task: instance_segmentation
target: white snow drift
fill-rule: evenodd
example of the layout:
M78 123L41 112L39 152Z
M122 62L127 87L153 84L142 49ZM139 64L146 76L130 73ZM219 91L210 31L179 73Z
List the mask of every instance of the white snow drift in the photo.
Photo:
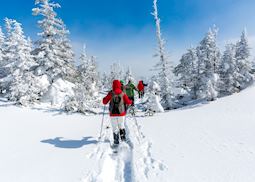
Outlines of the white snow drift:
M97 143L97 139L101 120L101 116L85 116L77 114L68 115L47 109L31 109L8 106L9 103L3 100L0 107L0 141L1 145L0 156L0 181L9 182L59 182L112 181L189 182L255 182L255 145L254 141L255 115L254 109L255 87L251 87L240 93L211 102L155 115L154 117L142 117L144 113L138 113L137 119L139 127L137 128L133 118L127 118L128 133L134 148L129 150L124 150L124 155L112 157L109 143L112 139L111 129L105 129L109 124L109 117L104 122L104 142ZM142 134L140 138L138 131Z

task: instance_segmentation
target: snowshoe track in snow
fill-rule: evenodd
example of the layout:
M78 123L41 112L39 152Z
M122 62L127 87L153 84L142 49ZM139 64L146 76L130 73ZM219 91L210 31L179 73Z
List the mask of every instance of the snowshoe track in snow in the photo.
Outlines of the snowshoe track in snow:
M117 153L114 153L111 147L112 131L108 129L104 130L101 143L100 141L94 150L88 157L91 159L95 160L95 166L92 166L91 170L84 180L84 182L138 182L151 181L152 178L156 179L158 173L165 170L167 168L161 162L156 160L152 158L151 154L152 144L145 140L145 136L141 133L141 127L137 125L134 117L127 116L125 124L128 142L126 143L124 142L119 145Z

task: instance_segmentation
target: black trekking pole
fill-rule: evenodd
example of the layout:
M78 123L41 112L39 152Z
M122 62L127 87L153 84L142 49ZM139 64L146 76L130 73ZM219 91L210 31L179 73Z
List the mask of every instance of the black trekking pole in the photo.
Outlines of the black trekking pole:
M141 134L137 120L135 116L133 116L133 118L135 122L136 127L138 132L139 137L139 141L138 141L140 145L141 143L142 135Z
M104 119L105 112L106 106L104 106L102 119L101 124L100 135L99 140L101 140L102 136L102 132Z
M131 116L135 122L135 123L138 133L139 137L138 135L138 141L140 145L141 143L142 135L141 134L137 120L134 114L133 116L131 113ZM129 107L128 111L130 109Z

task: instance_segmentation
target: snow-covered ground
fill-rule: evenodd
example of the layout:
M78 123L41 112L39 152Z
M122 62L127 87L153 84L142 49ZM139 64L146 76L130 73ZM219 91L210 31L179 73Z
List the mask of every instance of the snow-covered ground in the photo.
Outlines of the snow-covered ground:
M105 129L109 124L109 117L105 118L102 142L97 142L99 133L102 116L85 116L77 114L67 115L56 110L19 108L14 106L10 106L7 102L0 101L0 181L7 182L77 182L101 181L108 182L120 181L181 182L255 182L255 176L255 98L255 87L251 87L240 93L209 103L158 114L153 117L143 117L141 112L137 118L138 128L133 117L128 117L126 123L133 148L123 145L118 155L113 155L108 140L112 140L111 129Z

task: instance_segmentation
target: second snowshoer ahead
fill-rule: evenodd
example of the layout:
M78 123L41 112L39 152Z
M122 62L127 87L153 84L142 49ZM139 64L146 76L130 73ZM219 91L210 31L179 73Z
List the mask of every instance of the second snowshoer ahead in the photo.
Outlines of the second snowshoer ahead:
M122 141L126 141L126 135L125 126L124 124L126 112L125 105L130 105L133 103L132 102L128 97L121 89L121 84L119 80L114 80L112 86L112 91L109 92L107 96L103 98L103 104L105 105L109 103L110 101L109 108L111 120L111 123L113 131L114 144L116 147L119 143L119 135Z
M135 89L137 92L138 90L132 82L133 81L129 80L127 85L125 87L125 91L129 99L132 100L132 106L134 106L134 101L135 103L134 99L135 93L134 94Z
M121 85L121 89L125 94L125 88L124 81L122 80L120 80Z

